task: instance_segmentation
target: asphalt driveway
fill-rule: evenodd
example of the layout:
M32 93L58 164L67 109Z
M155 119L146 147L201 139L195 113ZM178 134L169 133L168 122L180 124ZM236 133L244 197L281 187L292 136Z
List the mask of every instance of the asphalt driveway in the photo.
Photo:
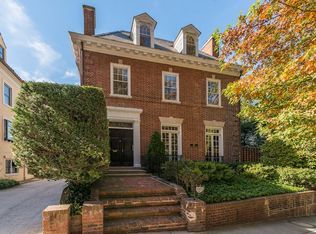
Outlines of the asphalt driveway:
M42 210L46 208L49 205L58 204L61 193L65 185L64 181L56 181L40 180L28 183L27 183L8 189L0 190L0 234L36 234L42 232L41 222L42 216Z

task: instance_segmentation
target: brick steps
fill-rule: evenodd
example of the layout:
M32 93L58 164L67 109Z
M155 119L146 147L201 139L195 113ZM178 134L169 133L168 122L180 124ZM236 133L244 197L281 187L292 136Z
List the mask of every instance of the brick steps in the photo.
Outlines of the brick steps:
M125 174L117 173L110 172L106 175L109 177L124 177L139 176L151 176L150 174L146 173L123 173Z
M142 232L161 231L186 230L186 224L184 220L179 216L153 216L151 217L147 217L127 219L117 220L111 220L106 222L104 228L104 233L129 233Z
M157 189L145 188L138 189L140 188L132 188L127 190L123 189L121 190L103 191L99 191L99 196L101 201L107 198L125 198L132 197L130 198L141 197L162 196L175 195L175 192L173 188L161 188Z
M110 168L107 175L109 177L123 177L140 176L152 176L144 170L140 168L126 167L110 167Z
M179 205L170 205L166 206L158 206L140 207L134 208L136 207L128 208L124 208L106 209L104 213L104 219L107 220L118 219L133 218L153 216L168 216L180 214L181 209Z
M103 203L105 208L128 208L133 207L154 206L175 205L180 205L180 198L176 196L170 195L172 196L160 196L146 197L126 198L108 198L103 200Z

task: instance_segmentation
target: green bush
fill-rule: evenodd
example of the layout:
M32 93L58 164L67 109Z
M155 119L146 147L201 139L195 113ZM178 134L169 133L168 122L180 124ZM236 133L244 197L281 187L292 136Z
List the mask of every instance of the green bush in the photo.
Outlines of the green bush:
M205 192L197 197L203 200L207 203L216 203L229 201L240 200L256 197L273 195L278 194L289 193L303 191L305 188L291 186L277 183L277 182L261 179L248 177L243 175L240 175L230 182L227 182L205 183Z
M258 163L259 164L246 164L240 165L237 167L237 171L240 175L241 174L245 175L249 177L262 179L273 180L277 180L278 178L278 174L275 167L271 166L266 166L262 164Z
M76 215L81 213L81 208L84 202L84 201L88 201L90 199L91 191L91 184L89 183L82 183L76 184L78 183L69 182L67 187L64 190L61 197L60 204L72 204L71 207L71 215Z
M316 187L316 171L313 169L304 168L300 168L280 167L282 168L277 168L277 171L279 175L279 182L285 184L293 186L306 187L304 188L315 189Z
M211 162L204 162L200 161L202 162L196 162L194 163L196 167L198 167L203 173L205 175L208 177L207 181L228 181L232 179L235 175L233 170L231 169L229 165L221 163Z
M17 161L27 166L30 173L39 178L58 179L65 179L68 181L76 183L91 183L100 178L108 168L109 162L109 149L107 119L105 100L102 90L98 88L46 83L26 82L22 86L14 108L15 114L15 118L12 131L14 141L13 148Z
M9 188L15 186L19 184L20 183L14 180L8 179L0 179L0 190L3 189Z
M154 132L154 133L151 138L151 140L148 148L147 157L148 162L147 163L147 168L150 172L155 173L159 172L163 163L165 154L165 148L164 144L161 140L160 134L158 132Z
M290 146L286 145L282 140L276 139L274 140L267 140L261 147L261 156L260 160L263 164L268 165L278 166L287 167L285 166L294 167L307 167L308 165L308 159L298 155L294 149Z

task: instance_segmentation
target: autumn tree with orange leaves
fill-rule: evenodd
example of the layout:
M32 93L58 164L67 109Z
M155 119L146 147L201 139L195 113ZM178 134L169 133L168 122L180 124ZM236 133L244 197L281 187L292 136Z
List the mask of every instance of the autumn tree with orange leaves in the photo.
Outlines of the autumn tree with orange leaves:
M224 62L223 69L233 63L239 63L242 67L242 78L238 81L229 85L224 92L232 104L242 102L242 108L240 116L250 118L258 122L260 132L269 140L280 139L293 148L301 155L316 159L316 35L316 0L264 0L255 2L246 15L241 15L236 26L228 28L224 33L214 35L220 42L220 59Z

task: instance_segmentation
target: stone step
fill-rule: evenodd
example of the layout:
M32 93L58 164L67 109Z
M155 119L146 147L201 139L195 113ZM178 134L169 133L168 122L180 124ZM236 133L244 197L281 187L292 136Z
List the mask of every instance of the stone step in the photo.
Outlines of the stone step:
M177 216L157 216L137 218L105 221L104 226L104 233L114 234L121 233L125 233L148 232L161 231L186 230L186 223L180 216L176 215Z
M176 205L180 205L180 198L175 195L173 196L161 196L145 197L125 198L109 198L105 199L102 201L104 205L105 208L127 208L134 207L155 206Z
M123 173L121 174L130 173L148 173L144 170L140 169L110 169L109 168L108 173L114 174L114 173L118 174Z
M107 198L126 198L145 197L162 196L175 195L175 190L171 187L169 187L165 186L167 187L154 188L146 187L132 188L126 189L126 188L111 190L100 190L99 193L99 200L103 200Z
M155 216L165 216L176 215L180 215L181 209L180 205L171 205L167 206L156 206L152 207L150 206L146 207L130 208L107 209L105 209L104 214L104 219L107 220L119 219L134 218L144 217Z

